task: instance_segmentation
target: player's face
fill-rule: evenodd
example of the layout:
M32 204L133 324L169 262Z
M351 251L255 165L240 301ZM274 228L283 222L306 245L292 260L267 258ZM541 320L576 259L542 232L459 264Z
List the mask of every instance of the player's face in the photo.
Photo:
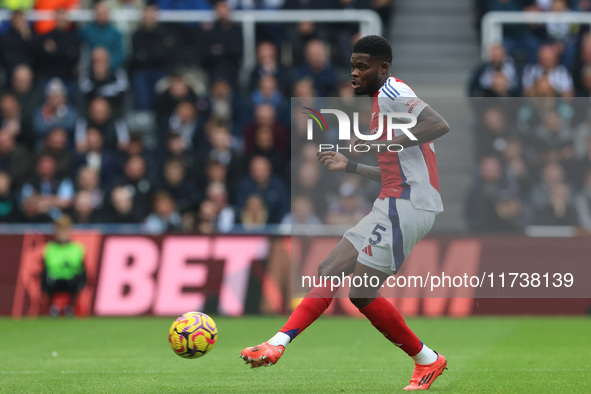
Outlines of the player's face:
M353 53L351 57L351 81L355 95L373 95L379 87L383 72L382 62L371 58L370 54L358 53Z

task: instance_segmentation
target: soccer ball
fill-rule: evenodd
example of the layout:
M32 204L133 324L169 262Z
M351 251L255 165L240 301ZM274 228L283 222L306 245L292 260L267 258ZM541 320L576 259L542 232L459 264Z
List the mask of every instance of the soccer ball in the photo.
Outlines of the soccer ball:
M211 350L216 343L218 331L214 320L206 314L198 312L188 312L176 319L172 324L169 330L169 340L172 350L178 355L184 358L197 358L201 357Z

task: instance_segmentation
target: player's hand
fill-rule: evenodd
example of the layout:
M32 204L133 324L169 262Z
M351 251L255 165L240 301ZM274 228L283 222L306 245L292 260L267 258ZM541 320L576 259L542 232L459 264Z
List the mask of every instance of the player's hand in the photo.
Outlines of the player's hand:
M325 167L329 171L345 171L348 160L343 154L333 151L327 151L323 152L318 152L318 159Z

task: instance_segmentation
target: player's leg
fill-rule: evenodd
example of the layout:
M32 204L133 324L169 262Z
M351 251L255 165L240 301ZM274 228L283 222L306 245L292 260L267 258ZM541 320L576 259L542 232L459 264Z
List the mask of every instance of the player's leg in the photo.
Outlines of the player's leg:
M433 224L435 213L416 209L409 200L397 199L384 199L378 206L381 215L377 215L374 229L364 243L355 268L352 283L359 283L362 278L379 278L375 281L365 280L364 286L351 287L350 299L379 331L389 340L408 354L415 362L415 369L410 385L405 389L428 389L431 384L441 373L446 366L446 359L424 345L407 325L399 311L390 302L378 296L378 292L383 282L393 273L397 272L412 249L428 232Z
M323 314L331 303L337 289L326 286L312 288L292 313L280 331L268 341L256 346L244 349L241 353L241 358L253 367L268 366L276 363L282 355L285 348L292 340ZM339 276L343 274L347 275L352 272L359 252L348 239L343 238L320 265L318 270L319 276Z
M83 286L83 279L82 275L77 275L72 278L66 281L67 285L66 286L67 291L70 295L70 299L68 305L64 309L64 314L67 316L74 316L75 309L75 305L77 300L77 296L80 290Z
M382 283L391 275L358 262L355 267L352 283L362 283L362 286L352 286L349 295L351 301L384 336L396 346L399 347L409 355L414 358L420 354L423 348L423 344L407 325L399 311L387 300L379 296L378 292ZM437 356L434 352L425 350L418 360L426 363L430 363L436 360Z
M428 389L433 382L443 371L447 365L445 358L424 345L406 323L398 310L387 300L379 296L378 292L381 285L389 275L383 272L359 263L355 267L352 283L363 283L362 286L352 287L350 291L350 300L368 319L376 329L382 333L388 340L412 357L415 363L415 370L409 385L404 389Z

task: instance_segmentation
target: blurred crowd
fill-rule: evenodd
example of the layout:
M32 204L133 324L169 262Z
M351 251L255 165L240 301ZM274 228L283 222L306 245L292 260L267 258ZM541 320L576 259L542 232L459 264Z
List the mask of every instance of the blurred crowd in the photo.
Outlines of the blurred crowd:
M338 218L338 208L317 207L307 198L294 199L295 211L290 212L290 97L335 96L348 78L350 49L359 32L356 24L317 24L304 21L292 24L262 24L257 27L256 65L249 75L239 74L244 51L241 26L232 21L233 10L274 9L375 9L387 24L392 11L389 0L156 0L108 0L99 2L38 0L4 0L4 6L13 10L11 18L0 27L0 223L49 223L67 212L76 223L141 223L148 231L227 232L238 224L247 229L259 229L268 224L289 223L310 214L319 220ZM213 10L214 19L205 23L160 23L157 10L184 10ZM138 23L121 23L112 21L111 10L140 9L142 17ZM65 9L93 8L94 19L88 23L71 23ZM54 20L31 23L26 18L27 9L56 10ZM321 170L313 154L314 172Z
M265 23L257 26L256 67L242 75L243 44L241 26L231 20L234 10L315 9L375 9L382 18L386 30L393 10L389 0L110 0L102 1L4 0L4 6L14 12L0 27L0 223L48 223L68 212L76 223L141 223L147 231L227 232L239 225L248 230L262 229L269 224L353 224L371 209L370 203L380 184L345 174L329 174L317 163L314 143L291 144L290 97L340 97L345 101L353 97L348 70L351 47L359 33L357 24L323 24L304 21L292 24ZM489 58L475 69L467 85L476 115L474 127L478 165L466 204L466 217L470 230L491 232L522 231L529 225L579 225L591 228L591 34L588 27L559 22L534 25L509 25L504 28L503 41L489 49ZM477 0L479 15L489 11L547 12L591 11L591 0ZM214 19L205 23L159 23L158 10L213 10ZM94 19L88 23L71 23L65 9L93 8ZM142 16L137 23L112 21L111 10L139 9ZM56 10L54 20L31 23L25 18L27 9ZM372 160L358 156L355 161Z
M472 100L477 117L474 127L476 145L475 150L479 164L466 206L466 217L471 230L498 232L506 231L521 232L529 225L565 225L582 226L591 229L591 101L591 33L588 27L557 21L551 23L532 25L505 25L502 42L490 48L488 60L476 68L469 82L469 96L480 98ZM479 0L480 12L495 11L561 12L574 11L591 11L591 1L547 0L518 1L514 0Z

